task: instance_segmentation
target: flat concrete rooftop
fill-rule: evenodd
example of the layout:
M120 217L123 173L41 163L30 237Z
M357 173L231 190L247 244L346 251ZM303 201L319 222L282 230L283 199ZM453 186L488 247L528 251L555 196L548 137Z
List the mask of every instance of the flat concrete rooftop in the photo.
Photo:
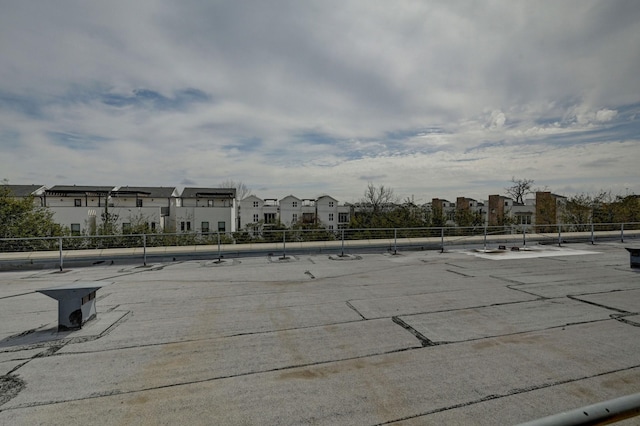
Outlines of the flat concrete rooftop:
M219 261L205 260L134 266L98 266L58 271L0 272L0 425L59 424L208 424L231 425L309 424L320 425L478 425L515 424L640 391L640 273L629 266L628 244L568 245L562 248L534 247L533 251L496 253L422 251L339 256L251 257ZM89 280L114 282L96 293L98 317L77 331L57 332L57 302L35 291L45 288ZM640 424L639 417L620 424Z

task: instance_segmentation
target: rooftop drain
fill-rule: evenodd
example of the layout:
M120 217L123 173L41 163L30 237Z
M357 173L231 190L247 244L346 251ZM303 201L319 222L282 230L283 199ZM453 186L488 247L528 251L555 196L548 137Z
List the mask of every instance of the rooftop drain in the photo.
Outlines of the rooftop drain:
M112 282L105 282L93 281L91 282L77 282L61 286L38 290L37 292L44 294L54 299L58 300L58 331L75 330L80 329L86 322L96 318L97 314L96 309L96 291L106 285L112 284Z

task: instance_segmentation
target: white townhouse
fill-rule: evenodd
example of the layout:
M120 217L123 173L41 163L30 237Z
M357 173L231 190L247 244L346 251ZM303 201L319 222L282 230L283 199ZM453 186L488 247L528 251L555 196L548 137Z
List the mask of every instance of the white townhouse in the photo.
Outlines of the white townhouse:
M53 220L60 225L68 227L73 235L80 235L82 231L91 234L95 233L97 224L101 223L101 214L109 208L109 201L110 193L114 190L114 186L76 186L56 185L44 191L43 198L43 204L50 209L53 214Z
M279 222L288 227L298 224L321 224L327 229L339 229L348 225L350 218L350 206L339 205L335 198L325 195L315 199L302 199L290 194L280 200L274 199L261 199L255 195L251 195L240 201L240 214L239 227L247 229L253 225L262 224L266 225Z
M316 209L316 215L317 219L326 229L330 230L346 228L350 221L350 206L340 206L337 199L327 195L322 195L315 201Z
M303 200L299 198L292 195L289 195L280 200L279 204L280 220L281 223L286 226L289 227L298 223L302 220L301 208L303 203Z
M172 211L175 210L178 193L176 187L140 187L122 186L115 188L111 191L109 201L110 213L117 215L117 222L121 227L123 233L128 233L131 227L145 223L151 232L161 232L165 229L168 233L175 231L175 222L172 218Z
M535 224L536 204L536 199L525 199L523 204L514 201L510 208L510 214L514 221L514 224L519 225L530 225Z
M207 188L185 187L177 200L175 211L172 215L175 221L176 231L181 233L194 232L236 232L236 188Z
M251 195L239 201L239 218L238 229L243 229L260 224L267 225L277 223L280 218L280 207L277 199L262 199L254 195Z
M258 224L263 219L262 212L264 204L264 200L261 199L254 195L250 195L239 201L238 206L239 212L238 229L243 229L249 224Z
M134 187L124 186L120 187L106 186L70 186L58 185L44 191L43 204L53 212L53 220L62 225L68 227L75 236L84 233L91 235L96 233L97 228L103 221L104 216L108 213L116 226L126 233L134 226L144 224L153 232L171 231L176 228L171 218L171 212L176 203L177 192L175 187Z

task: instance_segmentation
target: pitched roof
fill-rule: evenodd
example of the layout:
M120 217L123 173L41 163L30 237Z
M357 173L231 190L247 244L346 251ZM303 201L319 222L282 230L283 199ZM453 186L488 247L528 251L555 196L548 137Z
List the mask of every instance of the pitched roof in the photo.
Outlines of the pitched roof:
M12 195L16 197L27 197L32 194L36 195L35 192L45 187L42 185L10 185L8 184L3 186L10 190Z

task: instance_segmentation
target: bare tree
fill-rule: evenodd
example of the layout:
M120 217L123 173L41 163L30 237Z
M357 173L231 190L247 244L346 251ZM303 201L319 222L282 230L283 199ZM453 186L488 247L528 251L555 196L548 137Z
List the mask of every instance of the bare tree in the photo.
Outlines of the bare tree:
M375 212L379 212L386 206L398 203L398 197L394 194L394 190L391 188L387 188L383 185L376 187L373 183L369 182L364 194L364 196L361 202L366 205L370 205L374 213Z
M506 194L513 198L517 203L524 204L524 197L532 192L532 185L534 184L534 180L530 179L517 179L513 176L511 180L513 184L512 186L505 188Z
M231 188L236 189L236 199L241 200L252 194L250 193L253 191L246 185L240 181L235 181L231 179L227 179L219 184L219 188Z

